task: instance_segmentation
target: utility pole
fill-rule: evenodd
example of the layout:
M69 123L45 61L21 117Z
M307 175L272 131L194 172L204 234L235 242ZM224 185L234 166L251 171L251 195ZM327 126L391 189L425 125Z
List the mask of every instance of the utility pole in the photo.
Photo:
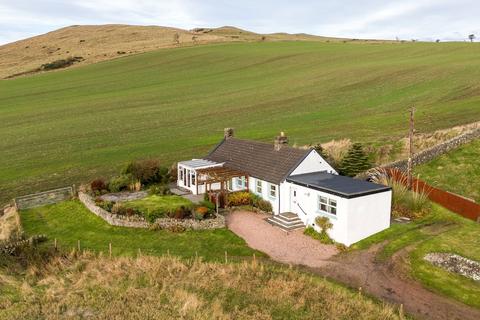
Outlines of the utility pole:
M412 179L413 159L414 154L413 149L413 140L415 131L414 126L414 116L415 108L412 106L410 110L410 118L409 139L409 152L408 161L407 172L407 176L408 182L407 180L408 188L412 190Z

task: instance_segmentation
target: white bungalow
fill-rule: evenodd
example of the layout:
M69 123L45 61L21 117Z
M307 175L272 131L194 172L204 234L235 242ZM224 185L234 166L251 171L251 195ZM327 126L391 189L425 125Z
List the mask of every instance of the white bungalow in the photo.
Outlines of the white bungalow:
M341 244L349 245L385 229L390 226L391 203L391 188L369 182L341 176L313 149L302 149L289 147L287 137L282 134L275 138L274 145L265 143L234 138L232 129L226 129L224 138L206 157L178 163L178 186L187 189L194 194L200 194L210 190L227 189L231 191L248 190L260 196L272 204L273 212L270 222L286 230L291 230L308 225L318 229L315 223L316 216L327 216L334 226L329 232L330 237Z

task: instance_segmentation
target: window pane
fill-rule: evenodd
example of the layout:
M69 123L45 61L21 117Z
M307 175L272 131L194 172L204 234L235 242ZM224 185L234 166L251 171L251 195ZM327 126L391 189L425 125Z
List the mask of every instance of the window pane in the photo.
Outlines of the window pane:
M320 202L325 204L329 203L327 201L327 198L325 197L320 197Z
M332 214L336 215L336 207L329 207L330 211L328 211Z
M327 210L327 206L324 204L320 204L320 210L327 212L329 212Z
M270 185L270 196L272 197L276 197L276 186L274 185Z
M256 182L256 192L258 193L262 193L262 182L258 180Z
M336 207L336 205L337 205L335 200L331 200L330 198L329 203L330 205Z

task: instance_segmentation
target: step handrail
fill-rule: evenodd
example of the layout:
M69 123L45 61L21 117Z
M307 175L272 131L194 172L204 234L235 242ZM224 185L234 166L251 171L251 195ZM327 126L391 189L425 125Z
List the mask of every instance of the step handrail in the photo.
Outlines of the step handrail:
M296 203L297 205L300 209L305 215L308 215L305 211L298 203L299 202Z

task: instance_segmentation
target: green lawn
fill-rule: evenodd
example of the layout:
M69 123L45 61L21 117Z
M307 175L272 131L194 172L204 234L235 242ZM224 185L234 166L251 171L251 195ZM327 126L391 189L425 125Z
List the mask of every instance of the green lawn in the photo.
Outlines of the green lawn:
M434 205L432 214L420 220L407 224L394 224L388 229L364 240L354 245L355 249L364 249L375 243L386 241L386 245L376 258L386 260L396 252L408 246L413 246L410 256L410 268L412 276L419 280L427 287L474 307L480 308L480 283L462 276L448 272L423 260L426 254L432 252L446 252L455 253L480 262L480 224L456 215L437 205Z
M477 202L480 202L480 138L470 143L448 153L426 164L420 166L415 169L416 174L419 174L419 177L432 185L444 190L452 192L473 199Z
M114 174L128 160L153 156L161 158L166 165L178 160L202 156L221 139L224 127L234 127L239 137L270 141L281 131L286 131L292 144L307 144L345 137L380 144L407 134L407 108L414 104L418 110L416 120L417 129L425 131L449 127L478 119L480 96L475 82L480 76L480 45L476 43L352 43L277 42L273 43L238 43L167 49L77 68L0 82L0 151L0 201L25 193L88 180L97 176Z
M173 211L178 208L183 207L189 208L193 207L193 203L189 200L180 196L174 195L160 196L156 195L152 195L145 198L137 200L125 202L124 205L127 208L131 208L136 210L144 214L146 218L150 221L149 217L159 217L159 213L165 213Z
M144 254L163 255L169 252L173 255L188 258L193 257L197 254L208 260L224 260L225 251L231 256L252 256L254 252L259 256L264 256L260 252L250 249L243 240L226 229L219 229L211 231L189 231L182 233L173 233L166 231L155 231L144 229L127 228L111 226L100 218L91 213L78 201L69 201L56 204L32 209L21 212L22 226L27 234L46 234L49 239L48 245L52 245L54 239L56 238L60 246L67 249L75 248L79 239L82 248L97 251L108 252L109 243L112 242L112 251L114 255L125 255L129 256L136 255L139 248Z

